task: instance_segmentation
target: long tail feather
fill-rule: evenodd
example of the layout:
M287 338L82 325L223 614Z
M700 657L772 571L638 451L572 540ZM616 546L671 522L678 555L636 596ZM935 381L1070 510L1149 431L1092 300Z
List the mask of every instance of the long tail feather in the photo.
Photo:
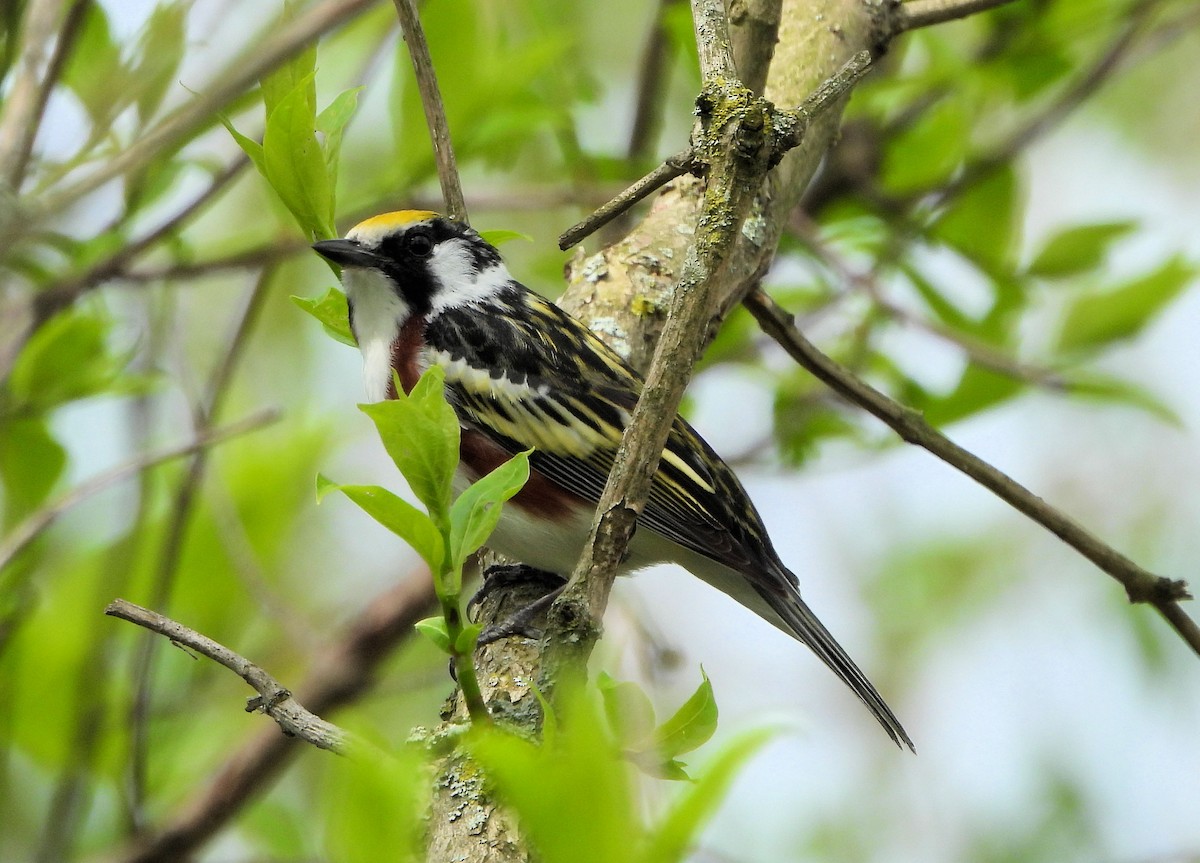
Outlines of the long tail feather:
M811 649L860 699L874 715L884 729L898 746L906 746L915 753L914 744L897 718L873 685L802 599L797 589L793 588L784 593L763 591L763 596L791 630L793 635Z

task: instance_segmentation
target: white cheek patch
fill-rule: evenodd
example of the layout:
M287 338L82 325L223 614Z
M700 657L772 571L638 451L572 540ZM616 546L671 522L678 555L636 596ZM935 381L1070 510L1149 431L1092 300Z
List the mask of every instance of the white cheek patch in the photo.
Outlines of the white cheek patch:
M363 374L366 401L373 402L385 400L392 377L391 358L392 344L400 328L412 313L410 307L398 294L389 278L374 269L346 268L343 272L343 285L353 309L352 319L355 332L364 361Z
M465 239L452 239L439 244L427 263L428 272L437 280L438 288L431 300L431 313L436 314L441 310L475 303L492 297L512 279L503 262L490 265L480 272L476 273L473 257L467 247Z

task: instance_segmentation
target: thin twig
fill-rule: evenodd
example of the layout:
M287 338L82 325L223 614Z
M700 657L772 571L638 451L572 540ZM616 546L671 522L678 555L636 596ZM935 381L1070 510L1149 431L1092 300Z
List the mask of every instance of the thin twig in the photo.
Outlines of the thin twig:
M21 53L15 65L15 77L4 100L3 111L0 115L0 177L13 195L22 175L29 146L36 133L43 68L47 64L46 52L49 41L59 27L65 0L32 0L27 5L20 37Z
M668 72L672 44L667 32L664 17L668 8L678 4L681 0L659 0L654 20L640 59L638 74L634 114L626 158L636 164L649 159L652 154L661 123L662 107L661 103L669 81Z
M14 193L18 192L25 177L29 161L50 97L60 78L81 31L91 0L76 0L67 13L56 39L53 52L45 74L39 83L34 108L16 152L8 179Z
M261 711L276 721L287 736L299 738L319 748L345 755L366 746L345 731L310 712L297 702L293 695L263 669L219 643L163 615L121 599L116 599L106 607L105 614L125 620L166 637L174 644L188 648L236 673L260 695L247 703L246 712Z
M439 180L448 217L468 223L468 215L456 165L454 153L444 107L428 46L413 0L393 0L409 51L434 152Z
M692 11L702 80L707 83L723 80L731 82L737 80L724 0L691 0Z
M189 858L243 810L249 801L266 792L297 756L306 750L295 741L267 727L236 749L197 791L151 835L141 837L118 859L123 863L168 863ZM298 689L298 700L319 715L327 715L360 699L374 684L376 670L393 651L410 637L414 625L437 605L428 573L408 577L370 603L346 629L342 638L321 652L322 660Z
M265 409L229 425L205 431L185 444L157 452L139 455L80 484L29 515L11 530L0 545L0 571L6 566L64 513L98 493L134 475L162 464L212 447L227 440L255 430L278 420L280 414L274 409Z
M965 17L1007 4L1014 0L909 0L900 5L896 13L896 33L933 25Z
M249 164L249 157L241 154L213 176L203 191L145 235L123 246L107 258L95 263L85 272L38 293L35 299L34 330L56 312L73 302L80 296L109 280L122 275L131 264L196 215L236 178Z
M690 148L673 155L656 168L597 209L586 218L562 233L558 239L559 248L564 251L570 248L616 218L662 186L692 169L692 152Z
M950 440L927 423L920 413L889 398L821 352L798 331L790 315L759 289L746 298L745 304L764 330L782 346L802 366L839 395L883 421L907 442L922 447L988 489L1023 514L1052 532L1122 584L1131 602L1146 602L1155 606L1190 647L1200 656L1200 629L1177 605L1177 601L1191 598L1185 582L1158 576L1144 569L1105 543L1061 511L1051 506L1007 475Z
M139 137L128 148L100 164L96 169L65 188L44 194L41 200L26 204L35 216L56 213L117 177L135 174L147 164L193 137L197 132L216 123L218 113L243 94L261 78L289 59L299 47L334 29L372 6L372 0L327 0L305 10L281 26L274 22L260 38L251 40L249 47L237 58L226 66L203 92L170 113Z
M176 491L153 578L151 592L152 604L159 608L168 607L198 491L208 464L208 451L200 450L194 456ZM130 706L131 739L130 764L130 803L136 829L142 828L139 818L149 766L149 734L150 710L154 679L153 660L159 641L145 638L134 655L132 675L134 692ZM211 376L203 403L196 406L194 420L198 433L208 428L218 415L229 392L229 385L265 301L275 268L262 270L237 319L226 349L222 352L220 364Z
M793 111L779 111L781 117L789 118L793 123L778 138L779 156L784 152L799 145L810 123L818 116L845 96L849 91L871 69L873 58L870 51L862 50L853 55L835 74L825 81Z

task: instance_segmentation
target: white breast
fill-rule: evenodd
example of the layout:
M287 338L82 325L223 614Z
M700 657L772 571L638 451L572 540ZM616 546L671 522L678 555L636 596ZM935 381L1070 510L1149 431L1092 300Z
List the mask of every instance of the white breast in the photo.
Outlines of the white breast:
M396 292L389 278L375 270L347 268L343 271L343 284L353 308L354 331L364 360L363 375L366 401L372 402L385 401L392 375L391 362L392 344L400 327L410 314L410 308Z

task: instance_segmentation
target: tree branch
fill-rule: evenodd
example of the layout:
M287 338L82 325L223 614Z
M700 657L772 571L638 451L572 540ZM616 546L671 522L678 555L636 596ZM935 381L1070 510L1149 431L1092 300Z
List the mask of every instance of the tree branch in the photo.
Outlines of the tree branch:
M468 223L468 215L458 173L444 107L428 46L413 0L393 0L409 51L434 152L439 180L448 217Z
M41 102L40 93L47 46L60 24L65 0L32 0L27 5L20 35L21 53L15 65L15 77L3 103L3 110L0 116L0 178L9 187L6 193L14 195L23 174L29 148L36 133ZM9 38L15 38L15 34L9 34Z
M959 446L928 424L918 412L889 398L821 352L799 332L790 316L761 290L755 290L744 303L767 334L773 338L803 367L845 399L882 420L907 442L923 448L985 487L1023 514L1053 533L1123 585L1131 602L1148 602L1159 610L1186 643L1200 656L1200 629L1178 606L1178 601L1191 598L1185 582L1162 577L1145 570L1001 471Z
M248 700L246 712L262 711L278 724L286 736L299 738L319 748L345 755L367 746L347 732L311 713L296 701L292 694L263 669L219 643L167 617L122 599L116 599L107 606L104 613L130 622L166 637L174 644L193 650L236 673L258 693L258 697Z
M695 238L688 251L681 278L672 295L668 315L642 391L620 445L597 509L588 543L565 590L553 606L543 675L550 678L585 673L586 659L599 636L600 625L614 577L650 491L651 484L687 384L704 345L715 307L716 286L726 280L730 253L775 155L771 137L767 133L771 106L725 76L732 74L732 54L722 0L693 0L693 14L705 88L698 102L701 122L694 150L710 166Z
M1014 1L1012 0L909 0L900 4L895 13L895 34L911 30L946 22L989 10Z
M78 485L29 515L10 531L0 544L0 571L5 567L32 542L64 513L98 493L130 477L164 463L195 453L277 421L280 415L276 409L266 409L227 426L204 430L188 443L158 452L139 455Z
M121 863L174 863L188 858L229 823L253 799L264 792L306 748L272 728L265 728L236 750L229 757L166 824L149 836L142 836L118 858ZM429 613L436 603L431 579L414 574L371 602L347 628L343 637L321 653L321 660L298 690L298 701L319 715L331 713L360 699L373 686L376 669L412 634L414 624Z
M145 165L188 140L201 130L215 123L218 113L243 94L261 78L289 59L299 47L366 11L372 4L371 0L326 0L301 12L297 17L281 26L273 23L262 37L252 41L249 48L224 68L203 92L170 113L140 136L133 144L69 186L42 195L42 201L27 203L33 222L41 217L59 212L77 200L118 177L136 173Z
M565 251L618 217L639 202L672 180L693 169L693 153L690 147L670 157L656 168L597 209L585 219L563 232L558 239L559 248Z
M195 455L176 489L151 585L152 604L160 608L168 608L174 588L175 578L200 487L208 464L208 452L200 449ZM219 414L229 392L229 386L266 298L275 268L266 268L261 272L237 317L219 364L212 374L202 403L194 407L193 421L199 433L203 433ZM149 724L154 675L153 659L159 642L146 638L134 655L132 675L134 690L129 712L131 725L130 782L131 807L136 827L142 827L138 819L149 767Z

